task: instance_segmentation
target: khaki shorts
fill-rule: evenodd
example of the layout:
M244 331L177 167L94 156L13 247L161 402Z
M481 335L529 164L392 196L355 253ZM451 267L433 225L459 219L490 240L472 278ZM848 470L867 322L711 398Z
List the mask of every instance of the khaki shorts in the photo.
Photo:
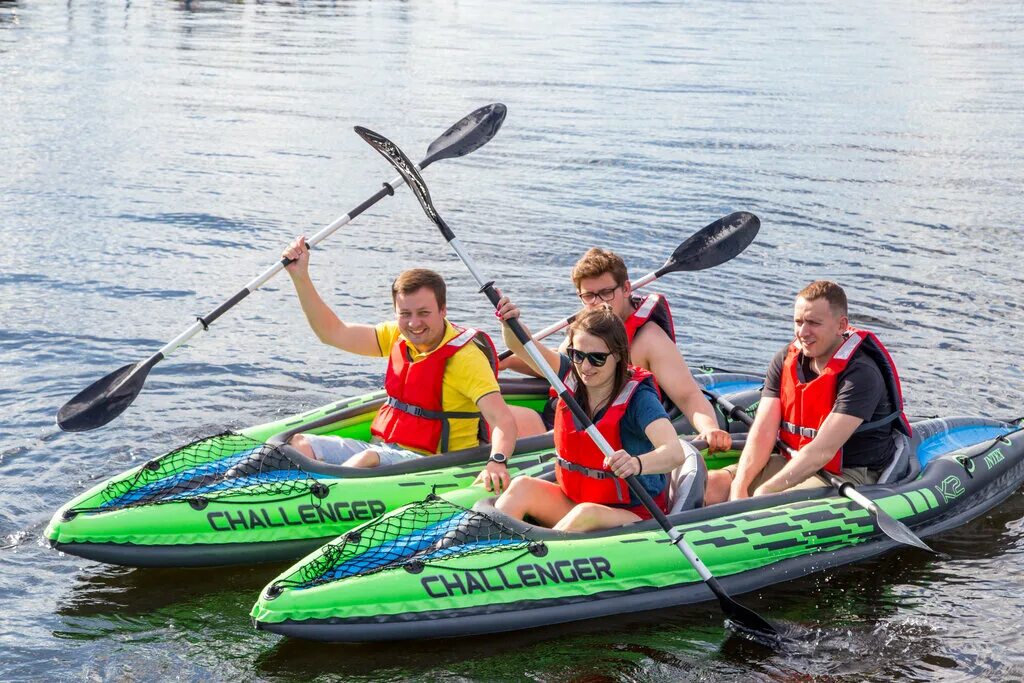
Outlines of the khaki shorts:
M855 485L871 485L876 483L880 473L865 467L844 468L838 478ZM772 453L766 466L754 479L748 490L750 494L769 479L781 471L788 461L785 457L776 453ZM813 475L807 479L786 489L791 490L826 487L831 486L825 479L817 475ZM728 472L731 478L735 479L739 464L733 464L722 469Z

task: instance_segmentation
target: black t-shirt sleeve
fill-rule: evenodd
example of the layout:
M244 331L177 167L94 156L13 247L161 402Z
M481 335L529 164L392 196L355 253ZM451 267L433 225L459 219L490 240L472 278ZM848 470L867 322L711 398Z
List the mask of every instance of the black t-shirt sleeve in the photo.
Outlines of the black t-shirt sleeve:
M762 391L762 397L779 398L780 394L782 368L788 351L789 346L787 345L774 356L767 370L764 387Z
M886 396L884 380L878 367L872 362L856 357L838 377L837 394L833 412L860 418L866 422L871 421Z

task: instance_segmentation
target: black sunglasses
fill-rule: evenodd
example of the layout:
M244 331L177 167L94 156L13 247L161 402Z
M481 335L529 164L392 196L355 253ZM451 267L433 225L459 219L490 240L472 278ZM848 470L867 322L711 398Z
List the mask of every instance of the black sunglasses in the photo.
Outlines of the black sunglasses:
M607 361L612 352L583 352L569 346L566 351L571 362L577 365L581 365L586 358L594 367L602 367Z

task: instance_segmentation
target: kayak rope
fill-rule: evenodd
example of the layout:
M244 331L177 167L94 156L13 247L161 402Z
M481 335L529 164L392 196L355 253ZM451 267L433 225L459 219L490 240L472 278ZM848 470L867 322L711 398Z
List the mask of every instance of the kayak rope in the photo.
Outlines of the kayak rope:
M113 480L99 493L99 505L76 507L65 512L65 518L84 512L107 511L139 506L188 501L196 509L203 509L211 495L218 499L241 497L268 502L312 494L317 501L326 495L326 487L285 456L278 448L230 431L196 440L146 463L124 477Z
M415 575L427 567L479 571L497 568L518 560L528 554L543 556L548 552L543 543L533 541L491 517L430 494L423 501L409 505L357 528L322 548L320 553L288 578L276 581L267 595L279 595L284 588L306 589L350 577L363 576L400 567ZM489 566L481 564L479 557L501 553L499 562ZM454 567L449 564L454 559L463 560L462 567Z

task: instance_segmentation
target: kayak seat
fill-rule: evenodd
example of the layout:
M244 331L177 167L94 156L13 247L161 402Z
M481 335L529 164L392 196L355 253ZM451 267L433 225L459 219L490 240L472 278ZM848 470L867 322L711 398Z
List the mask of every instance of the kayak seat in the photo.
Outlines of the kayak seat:
M686 440L680 439L687 457L684 462L672 471L669 476L669 514L697 508L703 504L707 479L707 469L700 451Z
M916 454L916 444L912 444L910 439L904 434L896 432L894 436L897 442L895 455L892 461L880 474L877 483L879 485L895 483L916 478L920 468Z

